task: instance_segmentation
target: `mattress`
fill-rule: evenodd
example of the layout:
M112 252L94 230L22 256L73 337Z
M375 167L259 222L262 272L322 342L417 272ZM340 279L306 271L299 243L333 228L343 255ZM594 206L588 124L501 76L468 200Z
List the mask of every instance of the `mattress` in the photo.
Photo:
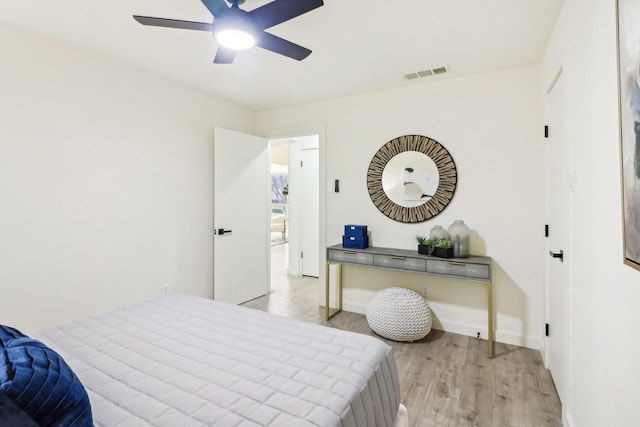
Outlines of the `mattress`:
M260 311L187 295L169 294L41 332L38 337L62 355L87 389L96 426L280 426L392 427L400 404L400 389L396 364L391 348L378 338L280 317Z

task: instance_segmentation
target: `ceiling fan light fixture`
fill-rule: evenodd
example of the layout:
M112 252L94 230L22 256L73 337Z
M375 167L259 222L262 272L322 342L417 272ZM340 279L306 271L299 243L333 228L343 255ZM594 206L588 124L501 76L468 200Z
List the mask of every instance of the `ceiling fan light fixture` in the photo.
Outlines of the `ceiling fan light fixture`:
M136 15L132 16L139 24L159 27L194 30L209 32L218 45L217 51L213 61L216 64L228 64L232 63L238 51L248 49L255 46L295 60L301 61L311 54L311 50L269 33L265 30L290 20L324 5L323 0L273 0L249 11L238 8L246 0L201 0L213 17L213 22L198 22Z
M238 29L228 28L230 29L223 29L215 33L215 38L218 43L225 47L236 50L243 50L248 49L254 46L256 42L255 37L248 32Z

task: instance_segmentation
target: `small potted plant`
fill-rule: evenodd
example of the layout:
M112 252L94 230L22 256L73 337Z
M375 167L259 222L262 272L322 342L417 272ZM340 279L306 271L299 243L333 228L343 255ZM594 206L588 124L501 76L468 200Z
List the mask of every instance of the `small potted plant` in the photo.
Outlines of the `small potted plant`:
M450 240L442 239L441 240L437 240L434 244L433 252L433 256L444 258L453 258L453 244Z
M432 255L434 248L434 244L433 240L430 239L422 236L416 236L416 239L418 243L418 252L421 254L428 255Z

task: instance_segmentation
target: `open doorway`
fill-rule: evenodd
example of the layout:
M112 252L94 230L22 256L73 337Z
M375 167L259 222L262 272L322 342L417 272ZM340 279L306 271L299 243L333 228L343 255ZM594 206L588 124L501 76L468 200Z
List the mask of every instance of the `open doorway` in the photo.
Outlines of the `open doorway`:
M271 174L270 238L271 252L271 289L277 288L279 283L285 279L288 273L289 245L288 246L290 233L288 197L289 179L289 145L287 141L281 142L270 142Z
M270 242L272 246L287 244L289 233L288 226L288 197L289 175L288 171L289 167L288 162L288 144L276 144L271 146L271 210Z
M320 201L319 152L319 135L304 136L270 140L272 172L271 183L271 260L272 282L278 275L319 277L320 260Z

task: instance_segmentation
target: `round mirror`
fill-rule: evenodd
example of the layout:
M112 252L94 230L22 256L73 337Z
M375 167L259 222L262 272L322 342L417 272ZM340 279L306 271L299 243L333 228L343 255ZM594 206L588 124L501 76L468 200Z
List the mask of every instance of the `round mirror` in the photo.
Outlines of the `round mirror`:
M396 155L390 159L383 171L381 179L383 189L388 198L397 204L404 207L415 207L424 204L434 195L437 190L439 179L437 167L433 161L429 157L422 153L414 151L408 151Z
M417 135L406 135L390 141L380 148L371 161L367 176L367 184L370 196L374 204L384 215L399 222L412 223L423 222L442 212L452 199L457 183L457 172L454 161L448 151L438 142L428 137Z

